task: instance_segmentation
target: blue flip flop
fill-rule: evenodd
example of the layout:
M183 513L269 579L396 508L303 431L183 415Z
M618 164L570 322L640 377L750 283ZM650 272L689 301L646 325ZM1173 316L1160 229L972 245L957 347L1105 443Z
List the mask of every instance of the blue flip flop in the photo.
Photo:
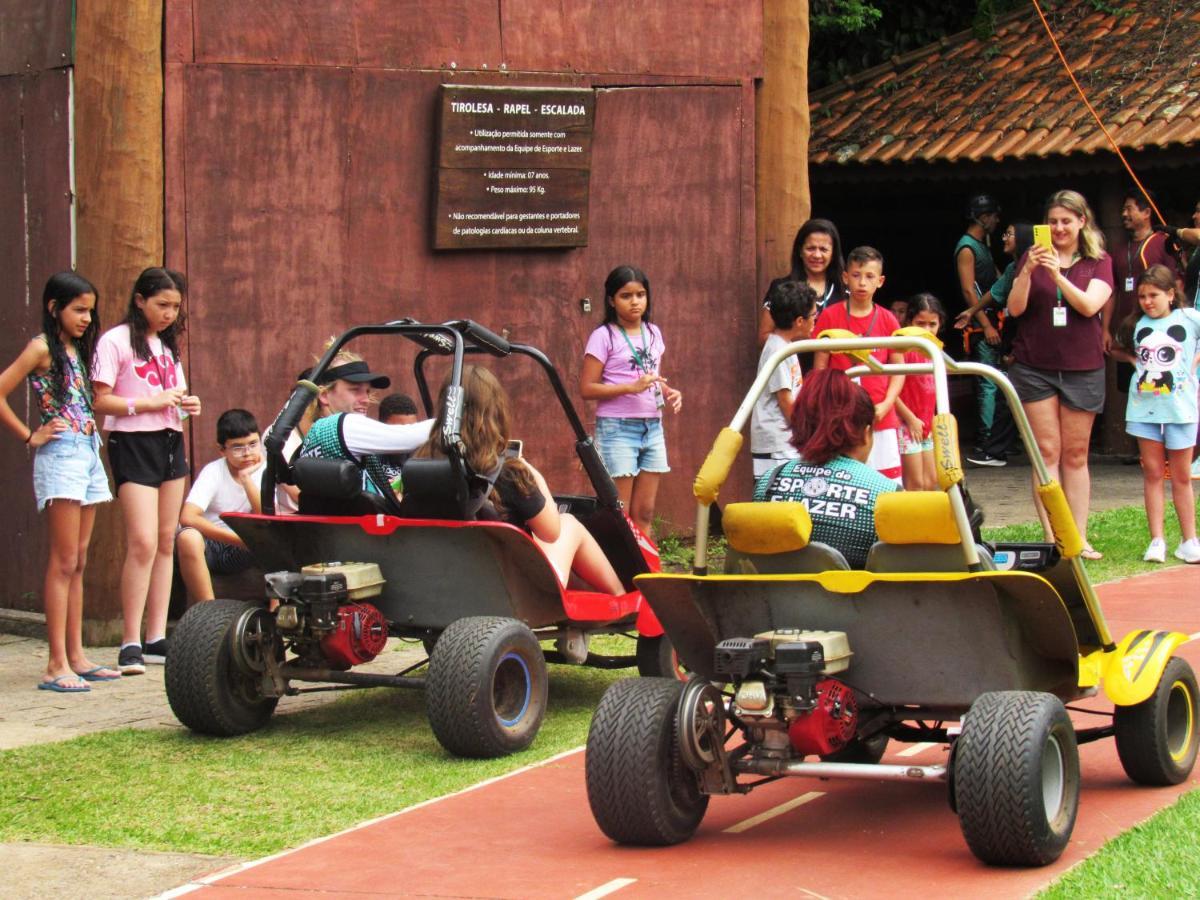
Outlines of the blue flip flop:
M119 673L111 675L104 675L96 674L106 670L115 671L112 667L108 667L103 665L98 665L86 671L75 673L81 678L88 682L98 682L118 680L122 677Z
M83 677L78 675L70 674L72 675L60 675L48 681L41 681L37 686L39 690L46 690L63 693L89 692L92 689L86 684L79 686L72 687L61 684L64 679Z

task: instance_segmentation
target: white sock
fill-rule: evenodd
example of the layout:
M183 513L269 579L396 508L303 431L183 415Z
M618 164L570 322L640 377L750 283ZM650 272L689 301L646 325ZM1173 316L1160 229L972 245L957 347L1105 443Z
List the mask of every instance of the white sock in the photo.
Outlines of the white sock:
M121 645L120 649L123 650L128 647L136 648L140 650L142 645L138 642L126 642Z

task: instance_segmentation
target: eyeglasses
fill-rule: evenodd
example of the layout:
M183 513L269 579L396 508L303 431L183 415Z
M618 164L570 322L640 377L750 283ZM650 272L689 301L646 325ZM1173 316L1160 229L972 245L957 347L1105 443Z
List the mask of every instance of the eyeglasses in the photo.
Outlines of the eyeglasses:
M225 446L224 449L229 453L236 456L248 456L258 451L261 446L260 441L255 441L247 444Z

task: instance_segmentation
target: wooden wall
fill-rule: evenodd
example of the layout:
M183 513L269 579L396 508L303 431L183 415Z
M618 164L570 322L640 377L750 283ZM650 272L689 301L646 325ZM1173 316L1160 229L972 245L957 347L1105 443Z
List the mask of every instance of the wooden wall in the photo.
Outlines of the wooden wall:
M664 371L685 393L685 412L666 424L673 474L665 481L659 509L672 526L688 528L694 517L689 485L712 439L731 415L755 366L754 78L761 74L761 6L733 0L638 2L586 0L556 5L535 0L458 0L442 3L168 0L166 23L166 255L191 277L189 350L191 378L208 411L196 425L196 461L211 459L215 415L229 406L246 406L266 422L276 414L295 372L310 364L323 339L353 324L405 316L427 319L470 317L547 351L574 389L587 335L601 318L603 278L614 265L629 261L644 268L652 280L654 313L669 342ZM439 83L586 86L598 90L592 165L590 246L575 250L433 252L429 246L435 98ZM542 415L551 397L519 367L499 370L514 392L527 451L559 490L581 485L560 417ZM408 353L379 343L366 345L372 365L391 374L398 388L411 389ZM580 311L583 297L592 297L592 314Z

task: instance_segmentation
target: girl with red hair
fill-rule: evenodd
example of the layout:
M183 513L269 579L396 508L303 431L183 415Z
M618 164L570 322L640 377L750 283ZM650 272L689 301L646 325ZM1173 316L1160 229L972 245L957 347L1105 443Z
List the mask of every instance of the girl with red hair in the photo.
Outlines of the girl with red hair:
M878 539L873 515L877 496L899 489L897 484L866 464L872 448L875 407L866 391L838 370L823 369L812 372L798 395L791 418L792 444L801 456L767 472L756 483L754 500L803 502L813 522L812 540L830 545L843 553L852 568L863 568L870 547Z

